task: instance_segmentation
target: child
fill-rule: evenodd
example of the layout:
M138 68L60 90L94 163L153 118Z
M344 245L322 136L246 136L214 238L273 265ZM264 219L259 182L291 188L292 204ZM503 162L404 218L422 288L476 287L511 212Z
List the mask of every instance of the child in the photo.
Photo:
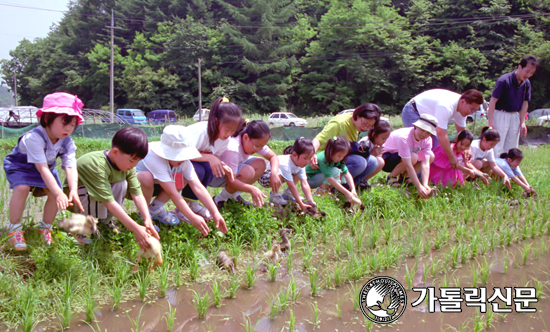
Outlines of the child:
M181 126L181 130L192 140L190 146L194 146L200 153L201 157L193 159L192 163L198 178L204 187L208 187L213 178L223 179L227 176L233 181L234 175L231 170L222 162L220 158L227 148L229 142L228 138L234 134L241 122L242 111L238 106L230 102L228 98L223 97L215 100L210 109L209 117L207 122L199 122L186 127ZM186 186L182 191L182 195L186 201L190 202L188 205L191 210L205 219L210 220L213 218L209 210L202 206L197 201L197 197L190 186ZM174 210L180 220L186 221L185 215L178 209Z
M435 156L434 161L431 165L429 177L430 181L435 184L440 184L444 187L448 185L455 187L459 182L461 186L464 186L464 179L463 172L471 177L476 175L476 170L468 161L465 157L465 152L469 150L474 135L468 130L463 130L458 135L455 143L451 144L451 147L458 160L458 164L457 169L452 168L450 164L446 153L440 145L433 151Z
M13 192L9 205L9 216L10 224L8 228L9 241L16 251L23 251L27 248L21 224L21 218L28 195L31 191L34 197L47 196L43 213L43 218L39 225L39 232L43 241L49 246L53 241L51 236L52 224L59 209L66 209L72 201L83 211L78 196L76 183L78 179L75 154L76 146L70 137L77 125L84 121L82 116L81 109L84 105L78 97L65 93L59 92L47 95L44 99L43 106L36 114L40 119L40 126L36 127L19 138L17 145L4 159L4 168L7 179ZM63 192L56 165L57 158L61 158L61 164L66 173L69 186L68 196Z
M251 194L254 206L261 207L264 203L263 197L266 197L261 190L253 185L264 172L266 165L265 161L259 158L249 157L256 152L270 162L274 173L271 177L271 186L274 192L277 192L281 184L278 174L279 162L275 153L266 145L270 138L270 130L267 124L260 120L251 121L247 124L243 119L241 126L230 139L226 151L222 154L221 159L232 171L236 176L234 181L227 177L214 179L211 183L211 187L225 187L221 193L214 197L214 201L220 210L226 202L230 198L247 206L253 205L241 197L240 192L247 192Z
M509 178L524 189L524 194L527 196L536 195L534 188L528 183L526 179L523 175L519 167L520 164L523 158L523 154L522 151L516 148L512 148L506 153L501 154L500 158L496 158L496 163Z
M228 232L225 223L207 190L198 179L190 159L197 158L201 156L197 149L191 146L188 139L177 126L172 125L164 128L160 142L149 143L149 152L145 159L141 160L136 166L137 176L147 203L151 202L151 198L155 195L156 199L149 205L149 211L152 218L165 224L172 225L178 224L179 220L176 215L165 210L163 205L170 199L191 224L201 231L204 236L208 235L209 229L203 217L192 212L179 192L184 187L186 182L210 211L217 227L224 233ZM175 179L179 176L181 181ZM177 188L178 183L181 187Z
M479 139L472 141L470 149L471 149L472 159L472 165L478 170L487 174L490 171L502 178L505 185L510 189L511 187L509 178L496 163L494 152L494 148L500 140L499 132L487 126L482 129L481 134ZM487 185L488 181L485 176L481 176L482 181ZM475 179L476 177L471 178Z
M300 207L304 211L311 206L304 203L302 200L296 187L296 183L300 180L302 188L307 200L313 203L313 199L305 170L305 168L311 159L315 151L311 139L302 137L295 140L294 146L292 147L291 154L282 155L278 155L279 167L278 175L281 182L285 180L288 186L285 190L282 195L277 192L270 192L270 202L280 205L287 204L287 200L295 200ZM267 188L271 186L271 180L272 169L269 163L267 169L258 181L263 187Z
M362 155L366 158L370 155L376 157L377 163L376 169L362 180L358 185L358 189L367 189L371 187L368 183L368 180L380 172L383 168L385 163L382 157L383 146L389 137L392 131L391 124L385 120L379 120L375 127L369 131L367 136L361 139L358 143L358 148Z
M309 163L306 167L306 173L308 177L308 182L311 188L319 188L325 179L337 190L345 196L348 202L352 203L354 199L357 195L353 178L351 174L343 161L350 151L351 147L349 141L345 138L340 136L329 139L326 144L325 150L316 154L318 165L317 169L312 168ZM334 174L339 172L343 175L350 189L346 188L335 179Z
M431 196L432 190L428 185L430 166L434 159L434 155L432 151L432 140L431 135L436 135L437 120L434 116L427 114L422 114L419 119L413 123L413 128L408 127L399 129L392 132L384 145L384 152L382 156L385 163L383 170L390 173L387 178L386 184L392 186L401 186L398 176L406 171L409 176L404 181L411 181L416 187L421 198L426 199ZM417 175L418 170L421 174L421 181Z
M140 160L146 157L148 150L147 134L141 129L136 127L125 127L115 133L110 150L90 152L77 159L78 175L78 193L86 215L91 215L111 228L115 228L113 216L117 219L134 234L137 244L144 250L149 249L148 234L160 239L154 227L147 207L147 203L142 193L139 182L137 179L135 167ZM121 205L128 190L140 214L144 219L144 226L137 224L125 211ZM75 237L81 244L90 244L91 240L85 236L80 234Z

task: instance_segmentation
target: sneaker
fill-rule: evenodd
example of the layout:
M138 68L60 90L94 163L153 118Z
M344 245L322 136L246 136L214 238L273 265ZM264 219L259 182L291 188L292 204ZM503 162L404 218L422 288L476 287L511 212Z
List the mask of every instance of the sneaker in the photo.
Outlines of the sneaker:
M288 187L283 191L282 196L282 198L288 201L296 202L296 200L293 196L291 192ZM304 201L303 198L302 201Z
M215 203L218 210L219 211L220 211L224 208L226 201L216 201L216 195L213 199L214 203Z
M241 204L246 206L247 207L252 207L254 206L253 203L250 202L241 197L241 195L236 196L238 197L233 198L233 200Z
M189 203L188 204L189 208L195 213L201 216L206 220L212 220L213 218L209 210L204 207L197 202L191 202Z
M277 193L270 192L269 201L271 203L279 205L286 205L288 202L283 198L281 194Z
M88 245L92 244L92 240L88 237L85 235L77 234L76 233L75 238L78 242L79 243L84 245Z
M149 206L149 211L152 219L160 222L167 225L173 226L179 224L179 218L173 213L169 212L164 209L164 207L161 207L157 209L153 209Z
M372 187L368 182L367 180L363 180L358 183L356 187L356 191L361 192L359 191L368 190L372 188Z
M51 230L47 229L42 229L37 232L40 234L41 238L47 246L51 246L53 243L54 242L51 234L52 232Z
M24 231L18 230L15 231L8 234L9 240L13 247L15 251L23 251L27 249L26 241L25 240L24 235Z

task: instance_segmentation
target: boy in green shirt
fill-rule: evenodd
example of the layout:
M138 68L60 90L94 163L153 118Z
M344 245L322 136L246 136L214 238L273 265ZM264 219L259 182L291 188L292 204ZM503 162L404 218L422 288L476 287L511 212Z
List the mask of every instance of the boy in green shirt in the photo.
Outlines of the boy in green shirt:
M114 229L113 216L117 219L134 234L137 243L142 249L147 250L149 246L147 239L150 234L159 240L160 238L154 227L148 210L148 206L142 193L138 179L137 181L135 165L148 154L148 140L144 131L135 127L127 127L117 131L112 140L111 150L90 152L77 159L78 181L78 194L84 210L84 214L98 218L102 222ZM144 220L144 226L137 224L125 211L121 205L128 190L137 208ZM83 244L90 244L91 240L83 235L77 235L77 240Z

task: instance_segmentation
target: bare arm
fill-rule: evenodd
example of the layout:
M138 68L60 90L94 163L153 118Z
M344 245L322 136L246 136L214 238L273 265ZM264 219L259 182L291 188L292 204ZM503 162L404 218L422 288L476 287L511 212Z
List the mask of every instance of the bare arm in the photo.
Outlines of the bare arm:
M271 169L270 181L271 187L274 193L278 192L280 187L282 184L278 174L279 174L279 160L276 154L271 150L268 153L264 158L270 161Z
M413 165L412 164L411 158L404 158L401 160L405 163L408 175L411 180L417 189L419 194L421 198L429 198L429 191L427 191L423 184L421 184L419 180ZM421 172L423 179L427 176L430 174L428 173L424 174L424 171L423 173L425 167L423 167L421 171ZM429 166L429 157L420 163L425 163ZM429 173L429 167L427 169Z
M203 204L211 213L216 226L223 234L227 233L227 228L224 220L207 190L198 179L196 180L188 181L191 188L197 197Z
M66 167L65 169L67 181L69 188L69 193L68 200L79 207L81 211L84 211L83 207L80 201L80 199L78 195L78 176L76 167Z
M64 194L62 189L59 186L48 166L47 163L36 163L35 165L43 180L51 194L56 197L56 204L58 209L66 209L69 205L69 201L68 197Z
M508 189L511 189L510 179L509 178L503 170L494 162L488 162L491 169L496 175L503 179L503 183L506 185Z
M524 101L522 105L522 107L519 113L520 121L520 134L522 137L526 137L527 133L527 127L525 123L525 118L528 108L528 101Z
M314 199L313 199L310 186L307 180L308 179L302 179L300 180L302 189L307 200L309 200L314 203Z
M312 141L312 143L314 147L314 153L309 164L310 165L312 169L318 169L318 160L316 154L320 146L320 141L316 138L315 137Z
M133 233L137 243L139 247L145 250L149 249L148 237L147 228L138 224L128 216L122 207L115 201L109 202L103 202L103 203L111 214L123 224L127 228ZM140 210L138 203L134 200L142 216L147 215L146 219L150 219L149 213L147 208L147 206L145 210ZM153 227L154 233L150 233L158 239L159 237ZM143 200L143 204L146 205L143 195L135 195L140 196Z
M496 103L498 100L497 98L493 97L492 96L489 103L488 116L488 125L493 128L495 128L494 123L494 112L496 107Z

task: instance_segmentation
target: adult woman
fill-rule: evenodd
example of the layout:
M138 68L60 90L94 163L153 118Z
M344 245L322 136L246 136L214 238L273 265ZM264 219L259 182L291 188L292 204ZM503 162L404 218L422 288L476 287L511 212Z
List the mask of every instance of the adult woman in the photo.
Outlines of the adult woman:
M358 140L359 133L373 128L379 120L381 111L377 104L367 103L356 108L353 113L347 113L333 117L325 127L312 141L316 152L323 151L328 140L337 136L344 136L349 142L354 142ZM345 158L345 163L349 171L354 179L354 183L359 184L361 180L370 178L375 175L375 171L378 165L376 157L371 155L367 159L359 155L351 154ZM309 165L316 170L318 168L316 155L314 155Z

